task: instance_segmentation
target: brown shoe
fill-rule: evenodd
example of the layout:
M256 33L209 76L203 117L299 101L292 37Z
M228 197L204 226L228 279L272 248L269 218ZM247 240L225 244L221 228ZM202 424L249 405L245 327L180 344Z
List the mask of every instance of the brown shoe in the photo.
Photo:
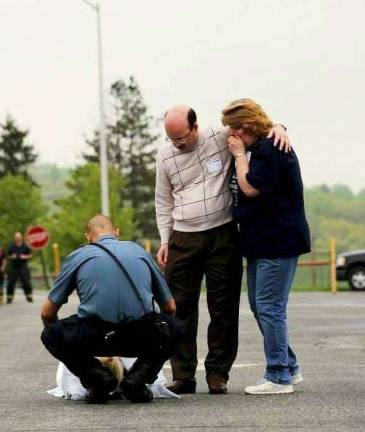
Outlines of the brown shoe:
M196 392L196 381L193 377L188 379L182 380L177 380L173 381L173 383L168 385L166 388L176 394L191 394Z
M211 374L213 375L208 375L206 379L208 384L210 394L226 394L227 392L226 379L221 376L216 374Z

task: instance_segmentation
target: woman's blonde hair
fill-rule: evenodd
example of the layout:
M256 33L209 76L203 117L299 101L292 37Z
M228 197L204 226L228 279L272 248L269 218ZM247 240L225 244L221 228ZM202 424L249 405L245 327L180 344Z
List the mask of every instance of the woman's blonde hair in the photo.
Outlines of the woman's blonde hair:
M273 126L273 123L261 107L257 103L250 99L241 99L231 102L222 112L222 122L224 126L228 126L232 129L236 130L241 128L248 134L257 137L266 137Z

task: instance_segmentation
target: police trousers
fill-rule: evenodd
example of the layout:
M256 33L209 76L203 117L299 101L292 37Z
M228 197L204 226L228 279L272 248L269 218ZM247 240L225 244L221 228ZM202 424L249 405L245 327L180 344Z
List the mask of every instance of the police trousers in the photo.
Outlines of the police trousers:
M165 336L163 341L159 340L150 324L142 321L136 326L133 322L124 324L122 330L115 331L115 325L98 319L87 319L80 318L76 315L55 322L45 328L41 335L41 339L47 350L57 359L66 365L71 372L78 377L85 388L93 387L93 372L97 369L105 369L97 357L111 356L138 357L133 367L134 373L139 368L143 369L145 382L150 384L154 382L165 361L171 357L184 331L184 326L181 321L169 315L161 314L168 326L169 332L168 341Z
M31 283L30 273L29 269L27 265L24 265L16 269L12 269L8 274L7 289L7 295L8 299L13 299L14 296L15 286L19 278L21 283L24 293L27 298L31 298L33 289Z

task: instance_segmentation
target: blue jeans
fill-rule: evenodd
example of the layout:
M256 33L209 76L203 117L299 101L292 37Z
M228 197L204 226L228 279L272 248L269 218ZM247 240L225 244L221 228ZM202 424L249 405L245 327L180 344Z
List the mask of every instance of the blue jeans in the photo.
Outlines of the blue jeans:
M270 381L282 384L291 384L291 377L300 371L294 352L289 345L286 308L290 289L294 278L297 262L297 257L292 258L278 259L262 259L248 260L247 276L248 280L248 294L250 307L257 321L259 327L264 339L264 348L266 360L266 369L265 378Z

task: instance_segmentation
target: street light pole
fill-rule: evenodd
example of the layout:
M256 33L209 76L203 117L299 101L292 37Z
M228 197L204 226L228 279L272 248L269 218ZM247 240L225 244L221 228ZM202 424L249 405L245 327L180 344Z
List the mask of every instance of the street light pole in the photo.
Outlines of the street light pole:
M107 152L106 139L106 128L104 102L103 81L102 43L101 38L101 20L100 7L98 2L94 3L88 0L81 0L86 4L92 8L96 12L97 20L97 32L98 54L99 84L100 129L100 175L101 197L101 207L102 213L109 216L110 212L109 207L109 197L108 174Z

